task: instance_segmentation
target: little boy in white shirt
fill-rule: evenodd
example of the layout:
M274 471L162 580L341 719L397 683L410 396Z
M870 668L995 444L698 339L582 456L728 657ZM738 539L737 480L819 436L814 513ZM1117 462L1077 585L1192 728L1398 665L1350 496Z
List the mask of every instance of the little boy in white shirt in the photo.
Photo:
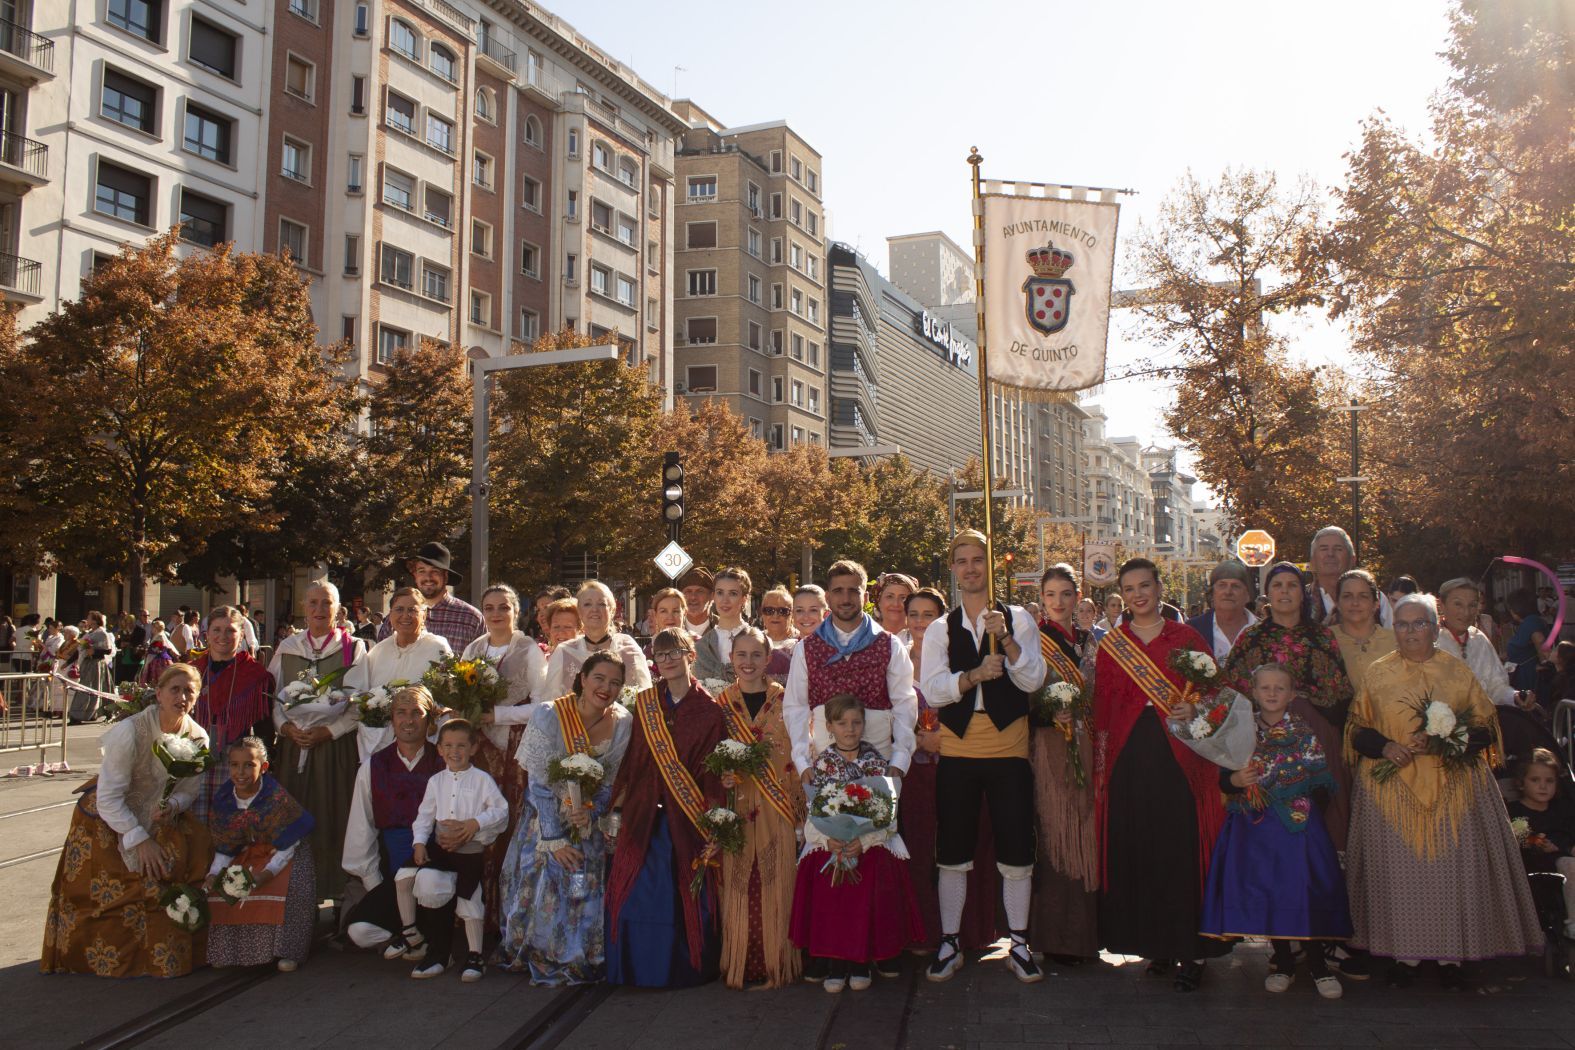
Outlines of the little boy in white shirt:
M452 937L452 922L446 914L449 902L456 899L456 913L465 925L468 953L460 979L466 982L480 981L485 971L482 949L484 909L481 886L483 851L508 825L508 804L490 775L470 764L476 747L476 727L464 719L453 719L441 726L436 746L447 767L430 778L413 827L413 866L399 869L394 880L403 932L384 949L385 959L403 958L418 963L411 976L418 979L437 977L448 967Z

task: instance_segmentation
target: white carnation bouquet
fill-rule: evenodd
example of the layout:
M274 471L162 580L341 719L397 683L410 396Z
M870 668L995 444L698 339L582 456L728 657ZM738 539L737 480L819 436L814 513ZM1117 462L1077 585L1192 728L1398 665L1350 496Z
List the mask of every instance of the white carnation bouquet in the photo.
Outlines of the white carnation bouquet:
M600 788L605 779L605 768L596 758L580 752L575 752L549 761L548 768L548 781L550 785L562 785L570 808L576 810L595 805L585 800ZM582 837L578 826L570 824L568 833L571 841L578 843Z
M168 885L159 895L159 902L168 918L178 927L188 933L194 933L208 924L210 914L206 896L196 888L184 883Z
M730 684L727 680L719 678L709 678L701 680L701 686L714 698L720 695L723 690Z
M737 812L730 808L715 807L703 812L696 828L707 841L702 855L694 861L693 874L690 886L691 895L698 897L704 884L707 868L720 868L719 853L740 854L746 842L744 822Z
M759 740L752 743L728 738L719 742L715 749L703 760L706 770L719 777L730 773L739 779L762 774L769 764L773 750L769 741ZM736 810L736 788L729 789L729 808Z
M290 682L280 691L279 696L287 720L300 729L307 731L334 723L341 717L354 696L353 692L340 684L348 668L340 667L320 677L313 677L309 670L303 670L295 681ZM298 760L298 772L304 770L307 759L307 751L303 749Z
M214 888L218 895L230 904L239 906L245 903L257 886L256 878L244 864L232 863L221 870L214 879Z
M215 761L207 746L197 738L175 733L160 735L153 744L153 752L165 769L167 777L160 799L161 804L167 801L180 780L202 775Z
M392 692L389 687L379 686L355 694L353 698L361 724L369 728L383 728L389 726L391 714Z
M1436 756L1445 770L1451 772L1468 769L1476 758L1470 752L1470 731L1478 727L1467 718L1458 714L1446 703L1425 694L1410 704L1417 722L1417 729L1425 738L1424 754ZM1382 783L1394 776L1399 767L1387 759L1381 759L1371 764L1370 774L1375 782Z

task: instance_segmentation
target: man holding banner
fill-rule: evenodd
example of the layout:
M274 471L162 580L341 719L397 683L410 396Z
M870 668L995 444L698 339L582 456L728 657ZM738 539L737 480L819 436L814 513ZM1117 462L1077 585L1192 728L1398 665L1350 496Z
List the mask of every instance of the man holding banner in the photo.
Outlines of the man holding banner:
M925 632L920 664L926 701L939 713L941 742L936 778L937 839L936 847L942 940L926 976L940 982L952 977L963 963L958 938L979 831L980 801L987 803L1011 940L1007 963L1019 980L1035 983L1043 976L1027 944L1035 848L1033 776L1029 760L1029 695L1041 686L1047 673L1036 623L1024 608L992 600L987 539L980 531L964 530L951 543L951 571L961 596L959 605Z

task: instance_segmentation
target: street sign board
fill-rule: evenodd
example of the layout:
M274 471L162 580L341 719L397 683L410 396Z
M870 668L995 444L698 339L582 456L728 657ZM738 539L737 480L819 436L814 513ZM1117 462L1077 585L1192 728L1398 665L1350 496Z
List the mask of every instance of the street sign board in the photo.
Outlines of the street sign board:
M1236 542L1236 553L1242 562L1249 567L1258 568L1269 565L1274 559L1276 552L1275 540L1269 533L1260 529L1252 529L1244 532Z
M693 560L687 553L676 541L672 541L661 550L657 556L653 559L658 568L662 571L671 579L676 579L688 570L693 564Z

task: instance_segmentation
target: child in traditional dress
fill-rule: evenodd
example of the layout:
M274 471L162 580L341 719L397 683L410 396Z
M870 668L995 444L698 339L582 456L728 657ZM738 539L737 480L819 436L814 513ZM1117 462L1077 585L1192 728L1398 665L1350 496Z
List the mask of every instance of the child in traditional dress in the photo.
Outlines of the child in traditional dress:
M810 822L805 827L805 850L799 861L791 921L792 940L811 955L805 977L821 981L826 992L839 993L847 986L858 992L871 986L871 963L896 957L906 945L922 935L924 929L907 868L908 852L896 830L896 822L851 841L830 840ZM809 786L815 793L864 778L890 776L889 766L874 746L864 741L864 707L852 694L839 694L826 701L825 716L833 744L815 759Z
M307 837L316 822L269 772L266 746L260 738L247 735L228 746L227 759L230 779L215 792L208 814L209 829L216 854L209 869L210 922L206 956L210 966L251 966L274 962L280 972L293 972L309 953L317 912L314 860ZM254 880L249 894L239 901L223 895L224 872L233 865L243 866Z
M1555 873L1564 875L1563 894L1565 923L1562 931L1566 938L1575 938L1575 839L1575 805L1568 796L1559 794L1559 785L1567 782L1558 759L1551 750L1536 747L1523 762L1518 777L1519 799L1506 807L1511 820L1525 820L1524 834L1519 834L1522 857L1528 873Z
M1292 674L1284 664L1259 665L1251 674L1252 697L1257 708L1258 740L1251 762L1242 770L1221 772L1221 788L1226 794L1227 821L1214 849L1205 890L1200 933L1223 940L1255 935L1269 938L1274 951L1264 988L1273 993L1285 992L1295 979L1294 941L1347 940L1353 933L1343 874L1315 798L1336 790L1323 750L1309 725L1287 711L1296 693ZM1329 971L1322 945L1314 944L1304 954L1318 994L1328 1000L1342 997L1341 984Z
M788 938L794 891L798 828L803 822L804 795L791 759L791 747L782 714L783 687L765 677L772 650L763 632L748 625L732 638L730 660L736 679L716 697L728 717L728 738L750 744L763 740L772 748L764 769L757 775L723 774L722 785L736 796L736 811L744 818L745 844L740 853L723 855L720 901L722 936L722 972L728 987L778 987L798 980L801 969L800 954Z
M480 980L486 971L482 954L484 909L481 887L484 847L499 835L508 822L508 803L491 777L471 764L476 747L474 725L460 717L443 724L436 744L446 768L429 779L413 828L413 867L400 868L394 880L403 932L384 951L385 958L403 958L418 962L411 976L420 980L439 976L448 966L453 923L446 906L454 899L458 917L464 922L468 951L461 977L466 983ZM419 951L430 941L430 953Z

